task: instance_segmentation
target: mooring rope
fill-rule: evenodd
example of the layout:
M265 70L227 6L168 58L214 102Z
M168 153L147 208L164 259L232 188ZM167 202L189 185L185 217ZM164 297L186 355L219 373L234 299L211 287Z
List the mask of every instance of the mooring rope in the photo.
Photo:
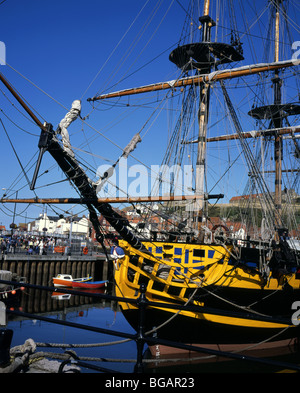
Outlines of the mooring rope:
M39 347L61 348L84 348L97 347L101 347L106 346L119 344L131 341L131 339L126 339L117 341L101 343L79 344L75 344L55 343L36 343L36 346Z

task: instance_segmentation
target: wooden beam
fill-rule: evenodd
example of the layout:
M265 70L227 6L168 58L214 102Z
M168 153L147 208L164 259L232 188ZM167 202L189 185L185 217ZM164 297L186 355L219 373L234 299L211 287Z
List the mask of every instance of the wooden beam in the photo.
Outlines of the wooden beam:
M255 138L261 136L273 135L273 134L277 133L280 135L291 134L300 132L300 125L298 126L290 127L286 127L281 129L277 129L255 130L247 132L243 132L241 136L238 134L232 134L213 137L207 138L207 142L212 142L228 140L233 140L241 138L241 137L246 139L251 138ZM191 141L181 142L184 144L189 144L198 143L198 140L195 140Z
M34 198L12 199L7 199L1 198L0 203L16 203L39 204L73 204L102 203L136 203L149 202L153 202L180 201L188 201L206 198L203 196L198 196L194 195L186 196L181 195L179 196L156 196L134 197L126 198L128 197L103 198L99 198L95 199L91 198Z
M127 89L98 96L88 99L88 101L94 101L138 94L147 92L151 92L174 88L179 87L183 87L204 82L210 82L219 80L230 79L262 72L270 71L288 67L295 66L300 64L300 60L293 59L285 61L270 63L257 64L231 69L222 70L206 74L183 78L176 80L152 84L134 88Z
M46 127L44 125L37 117L25 102L16 92L14 89L3 75L0 72L0 80L6 87L20 104L26 111L38 126L42 129L46 131Z

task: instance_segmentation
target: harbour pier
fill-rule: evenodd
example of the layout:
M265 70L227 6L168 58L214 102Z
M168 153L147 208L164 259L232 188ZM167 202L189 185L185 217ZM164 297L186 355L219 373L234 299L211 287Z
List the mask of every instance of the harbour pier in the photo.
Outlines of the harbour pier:
M8 254L6 255L2 255L2 259L0 259L0 270L8 270L20 277L24 278L24 281L33 284L46 286L51 285L52 279L55 276L60 273L70 274L74 277L84 277L89 275L93 277L94 280L104 280L108 279L109 273L109 267L103 254L91 255L61 255L57 254L43 255Z
M74 277L82 277L91 276L95 280L107 280L111 274L110 269L104 255L100 254L94 255L62 255L56 254L42 255L8 254L1 257L0 262L0 270L7 270L12 272L16 280L35 286L49 287L53 286L52 278L60 273L70 274ZM13 297L20 307L28 312L32 312L39 313L56 311L66 306L66 303L57 301L60 295L66 300L69 307L92 303L93 299L83 296L73 296L60 294L57 292L52 296L47 296L47 292L37 289L27 288L26 291L27 296L22 296L19 300L18 297L19 290Z

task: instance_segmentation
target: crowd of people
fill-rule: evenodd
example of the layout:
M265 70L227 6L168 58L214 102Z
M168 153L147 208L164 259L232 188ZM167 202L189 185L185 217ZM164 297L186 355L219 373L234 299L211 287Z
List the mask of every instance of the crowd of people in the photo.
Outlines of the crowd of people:
M37 254L44 255L48 253L54 252L54 247L57 245L63 246L66 243L61 240L53 237L39 236L6 236L0 237L1 254L14 253L17 251L24 251L28 254Z

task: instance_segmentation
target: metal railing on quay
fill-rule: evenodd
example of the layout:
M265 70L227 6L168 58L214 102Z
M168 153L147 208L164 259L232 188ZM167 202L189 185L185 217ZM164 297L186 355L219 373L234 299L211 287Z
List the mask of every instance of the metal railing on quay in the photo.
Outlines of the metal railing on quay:
M67 246L57 246L60 250L56 252L56 247L45 248L42 252L38 249L33 249L29 252L28 248L18 246L14 247L10 247L10 249L6 250L0 254L5 255L42 255L40 256L49 255L76 255L89 256L94 255L100 252L103 252L102 248L93 245L87 247L87 251L84 251L85 247L73 243L71 247Z

